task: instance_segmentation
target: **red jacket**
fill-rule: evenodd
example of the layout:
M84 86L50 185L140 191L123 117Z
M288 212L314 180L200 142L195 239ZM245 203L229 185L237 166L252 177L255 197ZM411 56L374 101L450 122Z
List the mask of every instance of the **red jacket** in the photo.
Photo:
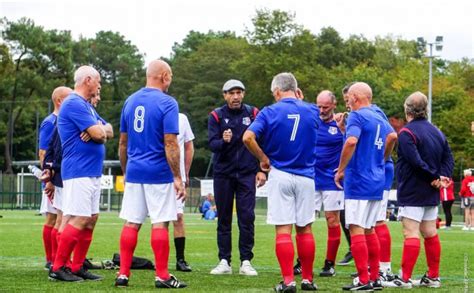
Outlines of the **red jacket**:
M474 197L473 190L474 192L474 176L466 176L463 180L462 182L461 189L459 193L461 197Z
M454 196L454 183L451 178L450 181L449 185L445 188L444 187L440 189L440 200L443 201L450 201L455 199Z

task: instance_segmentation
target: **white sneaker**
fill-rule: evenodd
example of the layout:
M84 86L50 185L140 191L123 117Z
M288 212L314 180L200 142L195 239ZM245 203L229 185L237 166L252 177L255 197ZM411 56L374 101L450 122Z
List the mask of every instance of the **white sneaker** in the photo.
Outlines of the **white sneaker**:
M211 270L210 274L215 275L232 274L232 268L227 261L228 260L222 259L219 263L215 268Z
M419 280L414 280L413 282L413 286L420 287L438 288L441 287L441 283L440 278L430 278L426 275L428 274L424 274L422 278Z
M253 268L249 260L244 260L241 265L240 267L239 274L249 276L256 276L258 275L257 271Z
M465 231L469 231L470 229L471 228L467 226L463 226L462 230Z
M413 285L411 280L406 281L406 282L400 277L396 275L395 275L393 279L389 281L382 281L382 286L386 288L396 288L411 289Z
M392 273L391 269L386 269L388 270L380 270L379 273L379 278L382 282L386 282L391 281L395 279L395 275Z

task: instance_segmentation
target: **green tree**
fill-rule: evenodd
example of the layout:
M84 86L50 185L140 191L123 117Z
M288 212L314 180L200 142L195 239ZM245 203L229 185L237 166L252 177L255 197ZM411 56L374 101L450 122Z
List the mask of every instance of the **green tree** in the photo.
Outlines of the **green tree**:
M198 32L191 30L182 42L183 43L179 43L175 42L172 48L173 55L171 61L177 58L184 57L188 56L191 53L197 51L199 46L211 40L216 39L235 39L236 37L234 32L227 31L223 32L221 31L215 32L211 30L205 33Z
M121 109L126 98L145 84L144 59L138 48L123 36L118 33L109 31L99 31L94 38L82 38L74 44L74 62L77 67L85 64L89 64L98 70L101 76L102 87L101 90L101 102L98 111L101 116L114 127L115 135L106 145L106 158L111 159L116 159L117 155Z
M174 54L174 58L171 60L174 78L170 90L170 94L176 97L180 106L180 112L187 114L194 133L196 138L194 141L195 147L195 157L191 174L196 174L196 169L199 175L203 175L205 171L210 158L210 153L207 147L207 124L208 114L215 108L222 105L224 102L221 89L224 82L231 78L236 78L241 79L241 75L233 68L232 63L242 58L244 54L248 49L248 45L245 39L241 38L232 38L226 34L214 33L210 33L208 41L202 43L192 51L185 54ZM185 39L184 43L188 43Z
M325 27L327 28L322 28L320 33L316 39L316 43L320 51L318 63L327 68L331 68L340 64L345 61L344 48L344 42L342 38L339 34L334 28L330 27Z
M403 118L403 103L405 98L414 91L428 92L428 59L423 58L425 47L413 41L391 36L377 37L372 41L361 35L353 35L344 40L334 28L328 27L314 33L295 23L295 13L265 9L257 11L243 37L229 31L204 33L192 31L179 43L175 43L170 59L174 75L170 93L178 99L180 111L187 114L196 136L196 158L191 171L193 175L204 175L210 155L207 145L207 120L209 112L224 103L221 90L223 83L230 78L242 79L246 87L245 102L261 108L274 102L270 90L270 84L274 75L282 71L294 73L309 102L313 102L318 92L327 89L334 91L339 98L339 110L344 110L340 89L350 81L365 81L373 88L374 100L389 116ZM118 33L101 31L92 38L81 38L74 42L68 32L45 30L26 18L13 23L3 18L1 22L3 43L0 47L0 113L0 150L5 154L0 161L10 173L12 159L31 159L36 156L32 147L37 139L35 129L37 117L41 119L48 114L47 106L52 89L59 85L72 85L73 69L84 64L92 64L102 75L102 103L98 112L114 126L117 134L121 109L124 100L144 84L143 56L133 44ZM474 118L474 64L466 59L455 63L436 58L434 62L433 85L433 122L447 135L459 166L461 161L472 165L474 154L473 139L469 127ZM117 136L107 145L107 158L116 159Z
M2 154L5 154L5 148L6 146L10 147L11 138L12 132L8 133L7 130L9 126L9 121L11 118L5 110L8 105L10 101L5 98L9 95L14 83L13 76L14 68L14 64L7 46L3 44L0 44L0 97L2 97L0 103L2 110L0 110L0 150ZM6 167L5 156L0 156L0 164ZM7 137L9 138L9 142L7 142Z
M252 19L253 28L247 28L246 33L250 43L254 45L275 45L279 47L289 44L293 36L299 33L302 29L302 27L294 22L295 15L296 14L279 10L258 9L255 16Z
M7 122L6 132L4 144L5 166L6 173L12 173L12 149L17 150L15 159L30 159L36 151L31 147L36 138L35 131L27 131L34 128L31 123L26 123L27 121L31 122L31 110L37 107L43 118L46 114L44 104L35 102L50 96L52 88L67 83L71 77L72 61L71 57L72 47L72 40L69 32L52 30L46 31L41 26L36 26L32 20L23 18L16 22L12 22L5 19L1 20L2 29L2 37L9 50L14 67L6 66L12 76L1 86L5 88L5 98L2 100L8 103L3 110L7 114L2 116ZM22 113L27 113L26 122L22 117ZM15 140L12 139L15 132Z
M298 77L303 77L309 68L316 63L318 54L314 37L309 31L304 29L294 21L295 14L279 10L270 11L268 10L257 10L256 16L252 18L253 29L247 29L246 36L250 43L250 47L247 53L243 57L235 63L235 67L241 75L243 80L247 81L246 85L247 89L246 100L260 108L273 102L273 98L270 91L270 84L273 77L277 73L285 71L294 73Z
M344 41L343 50L344 61L346 65L352 68L361 63L369 64L370 65L373 58L375 54L376 50L375 46L371 42L361 35L351 35L348 39Z

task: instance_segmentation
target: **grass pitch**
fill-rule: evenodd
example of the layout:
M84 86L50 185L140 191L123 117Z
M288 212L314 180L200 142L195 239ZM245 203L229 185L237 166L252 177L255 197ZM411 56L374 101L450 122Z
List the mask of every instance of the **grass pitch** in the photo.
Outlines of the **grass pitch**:
M0 291L15 292L45 291L50 292L88 292L129 290L139 292L154 291L154 271L132 271L128 289L121 289L113 287L116 271L94 271L106 277L101 282L85 282L74 284L49 281L44 266L44 255L41 237L43 218L35 215L35 211L0 211L0 252ZM205 221L197 214L185 214L187 232L186 257L193 269L192 273L175 272L174 244L170 236L170 272L188 284L188 288L182 290L190 292L273 292L272 287L281 280L280 272L274 251L274 227L266 224L264 216L256 216L256 233L253 264L259 273L258 277L246 277L238 275L239 258L238 247L238 229L235 220L233 230L233 275L219 276L210 276L209 271L217 264L216 221ZM436 292L474 292L474 231L461 231L459 226L449 231L439 230L442 247L441 273L442 285ZM101 213L88 256L92 258L94 262L111 259L114 252L119 252L119 239L123 221L119 219L117 213ZM336 266L337 277L329 278L318 278L319 270L323 265L326 247L326 227L323 219L318 219L313 226L316 242L315 279L320 291L332 292L341 291L341 287L351 282L350 273L355 272L354 264L344 267ZM390 222L389 227L392 234L392 269L396 272L400 267L402 244L401 223ZM139 235L139 242L134 255L154 259L150 244L150 224L146 223ZM427 270L423 244L414 273L415 278L420 277ZM342 237L338 260L347 252L347 242ZM434 289L412 289L418 292L430 292ZM398 289L383 289L388 292L401 291Z

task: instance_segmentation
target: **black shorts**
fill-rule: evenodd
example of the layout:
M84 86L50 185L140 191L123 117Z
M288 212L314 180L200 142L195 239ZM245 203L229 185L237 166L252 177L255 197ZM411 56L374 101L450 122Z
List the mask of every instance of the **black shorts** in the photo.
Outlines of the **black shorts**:
M472 197L465 197L461 198L461 204L462 208L465 208L474 209L474 198Z

